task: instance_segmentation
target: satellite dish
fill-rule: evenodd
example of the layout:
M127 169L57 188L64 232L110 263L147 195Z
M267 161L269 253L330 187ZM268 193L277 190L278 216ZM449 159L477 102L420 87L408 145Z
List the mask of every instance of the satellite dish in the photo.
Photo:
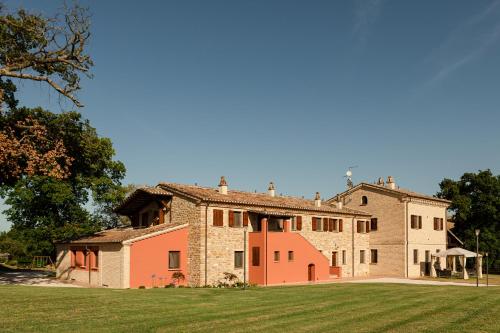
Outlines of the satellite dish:
M349 170L346 172L346 176L349 177L353 176L352 175L352 171L350 170Z

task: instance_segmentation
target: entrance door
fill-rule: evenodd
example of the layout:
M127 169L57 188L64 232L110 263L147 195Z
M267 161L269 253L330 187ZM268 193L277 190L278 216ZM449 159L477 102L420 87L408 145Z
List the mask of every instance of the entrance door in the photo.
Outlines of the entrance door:
M430 264L431 266L430 257L430 252L431 251L427 250L425 252L425 275L428 276L430 275Z
M309 264L308 267L308 281L315 281L315 265L313 264Z
M332 259L331 266L335 267L338 266L337 263L337 252L332 252Z

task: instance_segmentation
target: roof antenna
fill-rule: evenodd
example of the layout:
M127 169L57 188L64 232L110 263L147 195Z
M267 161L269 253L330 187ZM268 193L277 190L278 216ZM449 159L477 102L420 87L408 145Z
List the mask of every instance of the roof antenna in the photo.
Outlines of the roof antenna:
M357 168L358 166L356 165L354 166L350 166L346 172L346 175L343 177L347 178L347 183L346 185L348 190L352 188L353 188L352 175L353 175L352 170L353 168Z

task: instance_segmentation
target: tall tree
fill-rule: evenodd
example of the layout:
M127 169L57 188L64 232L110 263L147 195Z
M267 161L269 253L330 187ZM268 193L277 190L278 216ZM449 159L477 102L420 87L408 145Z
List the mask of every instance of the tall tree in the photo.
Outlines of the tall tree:
M491 258L490 262L500 269L500 175L494 176L490 170L487 170L476 173L466 173L457 181L450 179L444 179L440 184L441 189L437 196L453 201L450 208L453 212L454 231L464 242L466 247L470 249L475 249L476 245L475 229L480 229L480 250L483 252L488 252Z
M83 106L74 93L80 89L80 79L82 75L91 77L90 69L93 65L92 58L85 52L90 36L90 23L88 10L77 5L65 8L63 12L53 17L46 17L38 13L31 13L23 9L19 9L14 12L8 12L4 5L0 4L0 77L43 82L79 107ZM5 89L0 84L0 106L6 100Z

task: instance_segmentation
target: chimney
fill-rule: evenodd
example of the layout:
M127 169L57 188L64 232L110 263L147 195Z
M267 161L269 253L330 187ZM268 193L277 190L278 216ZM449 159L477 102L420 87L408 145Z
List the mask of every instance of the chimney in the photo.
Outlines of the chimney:
M222 194L226 195L228 190L227 182L226 181L224 176L221 176L220 181L218 188L219 193Z
M342 209L343 207L343 202L341 198L339 197L337 197L336 206L338 209Z
M321 193L317 192L316 191L315 198L314 202L316 207L321 207L321 199L320 194Z
M391 189L396 189L396 185L394 181L394 178L392 176L388 176L387 181L387 186Z
M275 197L275 187L273 182L270 182L269 185L268 189L268 193L271 197Z
M384 179L381 177L379 177L377 182L376 184L381 186L385 186Z

